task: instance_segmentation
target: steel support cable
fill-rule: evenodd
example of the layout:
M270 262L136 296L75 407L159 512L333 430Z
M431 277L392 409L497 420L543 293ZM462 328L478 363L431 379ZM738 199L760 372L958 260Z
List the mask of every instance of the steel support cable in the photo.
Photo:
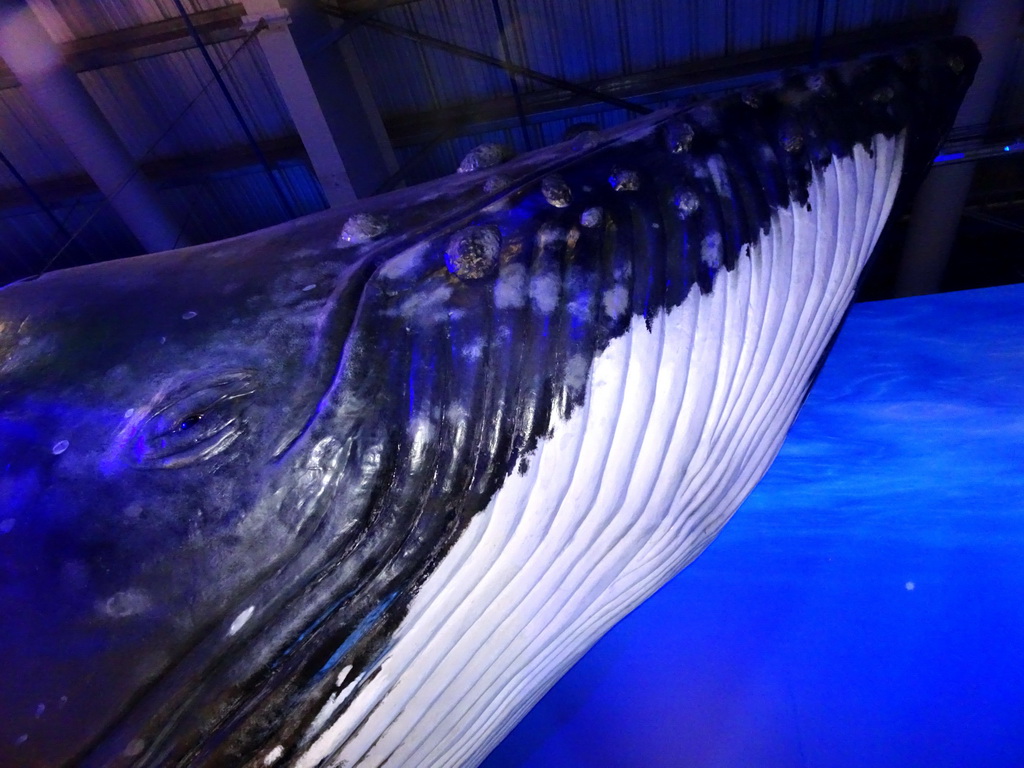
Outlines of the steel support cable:
M514 99L525 149L529 152L533 148L528 131L526 116L519 87L515 75L509 72L507 74ZM508 43L504 21L498 0L492 0L493 11L498 26L499 38L505 63L511 63L512 59Z
M65 224L46 203L27 180L17 169L2 150L0 150L0 160L33 201L51 221L60 233L70 242L74 237ZM77 245L85 254L91 258L91 254L79 242Z
M646 115L654 112L651 108L601 92L597 90L556 77L519 65L503 61L492 56L378 19L364 19L363 25L372 28L459 56L502 69L507 72L544 83L553 87L583 96L591 100L604 103L638 114ZM344 19L352 18L352 14L332 8L323 7L323 11Z
M420 146L419 150L375 189L373 194L377 195L394 189L410 172L427 158L432 151L445 141L451 138L454 134L455 129L448 129L440 132L427 142Z
M222 76L220 71L214 63L207 46L202 39L180 0L172 0L179 12L192 38L204 59L244 134L255 155L266 170L272 184L285 209L291 218L297 217L297 213L291 201L275 175L274 169L260 147Z
M310 45L307 51L300 57L306 61L314 58L349 35L388 4L388 0L377 0L372 6L345 19L339 27ZM325 13L329 12L328 8L320 6Z
M121 183L115 195L129 183L131 179L140 172L141 160L149 155L178 124L215 81L215 78L210 78L166 128L146 149L132 173ZM45 273L72 244L106 205L111 202L108 198L101 202L75 230L64 245L44 266L37 276ZM219 74L230 66L239 53L247 47L256 37L262 31L267 28L265 23L261 21L246 37L215 74Z

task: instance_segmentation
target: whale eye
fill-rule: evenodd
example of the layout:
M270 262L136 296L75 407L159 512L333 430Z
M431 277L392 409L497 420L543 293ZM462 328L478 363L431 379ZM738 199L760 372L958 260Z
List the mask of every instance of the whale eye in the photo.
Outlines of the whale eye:
M139 427L134 442L134 459L140 466L156 468L176 468L205 461L222 453L241 436L245 427L244 411L249 399L256 389L249 374L237 373L217 378L199 385L180 389L163 398Z
M203 418L204 414L200 412L200 413L193 414L185 418L181 423L178 428L179 431L184 431L197 425Z

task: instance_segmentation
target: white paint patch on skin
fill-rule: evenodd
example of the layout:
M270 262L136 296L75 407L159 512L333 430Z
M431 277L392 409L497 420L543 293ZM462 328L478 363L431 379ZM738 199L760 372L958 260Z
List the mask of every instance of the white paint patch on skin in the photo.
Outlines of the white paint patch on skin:
M123 416L125 419L129 419L133 416L135 412L135 408L129 408L124 412Z
M543 314L550 314L557 308L560 289L560 279L552 273L545 272L534 276L530 282L529 293L537 310Z
M6 534L13 530L16 524L16 519L12 517L3 519L0 523L0 534Z
M479 360L483 355L485 348L485 340L481 337L477 337L460 350L463 357L469 360Z
M344 700L346 691L340 691L330 694L326 702L317 714L309 728L314 732L320 730L327 722Z
M100 603L99 608L100 612L113 618L124 618L140 614L149 610L152 605L149 595L141 589L128 589L116 593Z
M233 636L247 623L252 616L255 610L254 606L249 606L239 614L235 618L230 626L228 633L228 636Z
M602 300L602 306L607 316L611 319L615 320L621 318L627 312L629 305L629 294L627 290L624 286L618 285L607 290L603 293Z
M45 703L39 702L35 709L35 718L37 719L41 718L44 713L45 713L46 707Z
M315 283L311 283L306 285L302 288L302 292L309 292L313 290L317 287Z
M345 666L339 673L337 677L335 685L339 687L344 683L350 673L352 669L352 664Z
M723 242L720 233L715 232L711 232L702 239L701 246L701 261L711 269L717 269L721 267L722 263L722 252Z
M522 308L526 302L528 279L527 268L521 264L510 264L502 267L494 287L494 299L496 309Z
M52 450L53 455L59 455L63 453L68 449L69 445L69 440L60 440L53 445Z
M469 419L470 415L466 408L462 405L456 402L447 409L446 414L446 418L449 426L458 429L465 429Z
M182 319L186 320L190 320L196 317L198 313L194 311L187 311L182 314Z
M445 284L440 284L426 292L413 291L398 307L398 314L408 320L417 320L421 322L439 322L448 318L446 303L450 298L453 292L452 286Z
M20 746L26 742L29 738L27 733L21 735L15 739L14 743L16 746Z
M141 739L133 739L126 747L123 754L128 757L135 757L141 754L145 748L145 741Z
M594 298L592 294L587 293L579 295L572 301L567 306L568 313L573 317L582 321L590 321Z
M276 763L284 755L284 747L281 745L277 745L264 756L263 765L270 766Z
M568 420L554 417L549 436L540 441L524 472L510 475L482 513L476 515L416 594L379 667L321 733L310 732L308 745L295 761L296 768L477 765L535 702L601 635L693 559L708 545L769 466L796 414L819 359L839 325L896 194L903 158L902 138L878 137L869 152L861 147L817 173L808 191L813 213L798 205L773 211L769 231L757 239L751 260L716 274L709 294L694 285L681 305L651 318L633 317L628 333L612 340L590 365L588 396Z
M317 714L307 733L315 733L321 730L327 723L340 706L346 701L361 678L356 678L350 682L344 688L337 692L330 695L322 708ZM347 672L351 670L350 664L343 671L347 676Z
M430 250L430 242L424 242L415 245L401 252L384 263L379 269L379 275L389 279L399 279L409 276L421 268L424 257Z
M555 243L564 242L567 237L567 231L563 228L548 224L540 226L536 236L536 246L538 250L542 250L550 244Z
M575 355L569 359L566 366L565 379L566 385L571 391L576 392L581 391L586 383L588 373L590 366L590 361L581 355Z
M726 167L724 160L720 155L713 155L708 160L708 168L714 185L719 196L729 200L733 200L733 194Z
M416 414L410 421L407 430L407 438L409 445L411 461L416 461L426 455L428 446L432 443L435 437L435 427L428 414Z

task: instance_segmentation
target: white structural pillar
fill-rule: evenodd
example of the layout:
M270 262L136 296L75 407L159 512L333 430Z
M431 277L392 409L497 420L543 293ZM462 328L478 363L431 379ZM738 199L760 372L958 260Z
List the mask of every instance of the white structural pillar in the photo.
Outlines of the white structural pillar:
M24 92L61 138L144 248L150 252L166 250L185 244L148 182L137 170L133 159L75 74L64 64L60 51L29 7L4 3L0 7L0 56L18 79Z
M932 168L915 198L895 290L898 297L937 292L946 269L961 216L973 178L975 167L973 162L938 165ZM1020 25L1024 4L1019 0L967 0L959 8L955 34L970 36L978 45L983 57L976 76L961 106L954 127L985 125L989 122Z
M374 121L381 123L374 105L366 103L344 61L335 49L328 49L311 61L304 61L299 50L331 32L328 20L314 8L303 2L292 2L284 9L277 0L242 0L247 15L243 21L252 29L262 20L269 26L260 33L259 42L330 206L339 206L371 193L388 174L387 154L391 152L390 143L382 148L374 129Z

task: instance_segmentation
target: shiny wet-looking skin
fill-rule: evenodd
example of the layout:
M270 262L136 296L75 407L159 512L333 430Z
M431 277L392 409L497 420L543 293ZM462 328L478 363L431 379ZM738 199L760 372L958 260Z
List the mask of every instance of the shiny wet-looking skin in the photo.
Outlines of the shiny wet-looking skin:
M1 651L11 671L5 675L0 756L21 765L334 764L475 764L534 698L617 617L707 545L773 454L839 321L893 197L901 169L923 166L974 72L974 48L960 40L808 77L679 113L663 113L605 134L590 134L492 169L485 168L224 243L47 275L0 291L0 544L3 559ZM631 512L639 476L659 464L657 446L688 472L673 489L655 472L647 495L666 504ZM570 555L561 585L544 597L516 632L496 631L510 615L529 611L535 590L515 599L518 577L545 586ZM714 416L706 430L686 431L703 413ZM594 496L572 496L585 475Z

